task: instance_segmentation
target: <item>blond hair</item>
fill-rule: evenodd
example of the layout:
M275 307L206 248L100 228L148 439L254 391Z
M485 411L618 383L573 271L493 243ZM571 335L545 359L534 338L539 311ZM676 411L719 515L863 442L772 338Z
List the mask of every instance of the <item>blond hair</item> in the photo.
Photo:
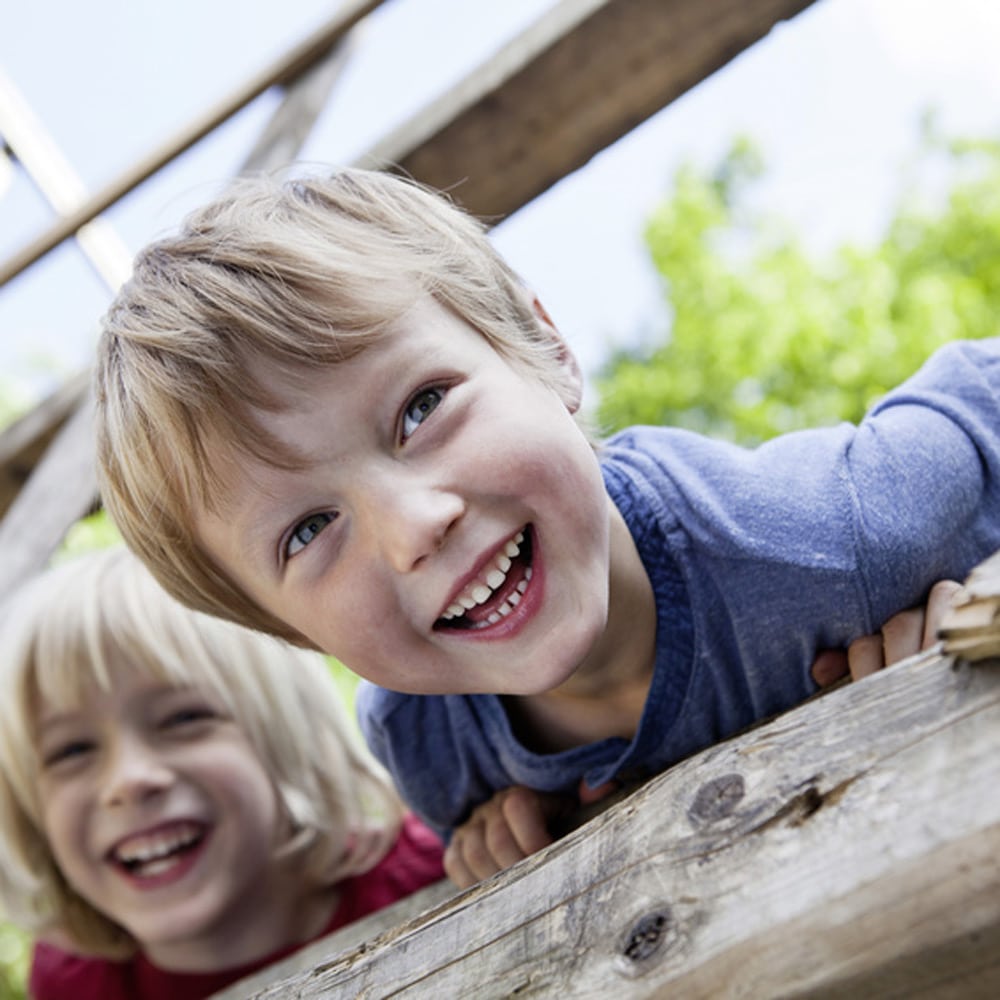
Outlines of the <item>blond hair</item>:
M265 177L238 182L213 203L187 218L179 233L152 244L137 256L133 275L104 317L96 369L98 462L103 501L127 541L168 591L189 606L308 645L301 635L254 603L210 557L195 538L193 510L213 510L226 485L218 448L288 467L295 462L264 432L257 415L280 406L261 382L260 373L278 371L287 377L345 360L377 341L384 329L427 294L478 330L499 353L559 391L565 388L564 350L543 332L524 286L488 241L483 226L444 198L411 181L377 172L351 169L326 177L301 178L281 184Z
M42 574L0 608L0 899L9 918L32 931L56 931L85 952L123 958L135 950L137 941L75 893L60 871L44 836L38 778L40 769L33 723L39 698L58 708L77 706L91 689L109 689L111 660L171 685L200 687L219 698L247 738L273 782L293 836L280 848L282 856L295 855L303 880L315 885L330 884L370 868L389 849L399 830L403 808L386 775L351 730L325 659L272 637L188 610L166 595L136 558L122 548L87 555Z

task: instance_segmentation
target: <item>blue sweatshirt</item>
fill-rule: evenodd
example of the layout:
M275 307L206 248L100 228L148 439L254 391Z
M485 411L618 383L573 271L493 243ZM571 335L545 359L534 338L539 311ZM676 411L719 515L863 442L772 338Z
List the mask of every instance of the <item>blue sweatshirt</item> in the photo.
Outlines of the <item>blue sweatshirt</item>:
M543 791L574 793L582 777L593 787L613 778L629 781L648 776L764 717L793 707L816 689L808 673L819 649L845 646L860 635L874 633L892 614L923 601L930 586L941 578L963 578L975 564L1000 548L1000 338L947 345L913 377L884 398L860 424L790 433L751 450L672 428L634 427L610 439L600 455L606 488L629 527L653 587L658 611L654 676L635 738L604 740L544 755L525 748L514 736L500 698L494 695L409 695L362 683L357 702L362 731L411 808L445 836L499 789L517 784Z

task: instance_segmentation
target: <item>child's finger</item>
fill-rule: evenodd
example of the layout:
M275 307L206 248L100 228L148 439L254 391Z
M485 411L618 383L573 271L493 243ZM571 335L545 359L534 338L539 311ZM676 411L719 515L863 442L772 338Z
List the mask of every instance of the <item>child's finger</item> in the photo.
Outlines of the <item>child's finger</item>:
M495 870L504 869L523 859L527 855L519 844L514 831L502 811L498 811L484 827L485 846L490 862L479 867L483 871L491 864Z
M455 832L446 853L445 870L456 884L465 887L490 876L500 870L501 866L496 861L487 843L490 811L484 811L474 815L466 824Z
M921 607L908 610L895 615L885 623L882 630L883 650L883 659L886 666L895 663L919 652L923 647L922 643L925 629L925 609Z
M553 842L548 830L547 820L549 811L562 809L564 805L560 798L555 796L543 796L524 787L516 787L509 790L502 802L501 812L506 832L510 839L512 848L519 855L512 860L505 862L506 866L547 846ZM499 859L500 855L494 850L494 857Z
M582 778L578 787L578 798L581 805L587 805L600 801L616 791L621 787L619 782L615 780L611 780L592 789Z
M932 646L937 640L937 630L942 619L960 585L957 581L943 580L933 586L924 606L907 610L895 615L884 624L882 631L883 647L882 654L884 665L893 664Z
M820 687L829 687L849 674L849 663L847 653L844 649L828 649L820 652L817 656L811 668L811 675L815 683Z
M483 879L495 873L500 868L488 844L488 836L489 826L484 823L468 831L462 840L460 846L465 865L477 879Z
M883 650L883 639L881 634L860 637L850 644L847 652L850 674L853 681L859 680L882 669L885 665Z
M453 883L461 889L467 888L476 883L478 880L467 864L459 846L452 842L445 851L443 859L443 866L446 874Z

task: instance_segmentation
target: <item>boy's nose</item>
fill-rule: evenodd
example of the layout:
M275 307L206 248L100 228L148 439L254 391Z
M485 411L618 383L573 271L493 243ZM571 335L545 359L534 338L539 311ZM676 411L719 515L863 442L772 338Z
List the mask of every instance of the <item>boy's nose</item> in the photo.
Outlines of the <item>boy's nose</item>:
M174 781L173 771L163 762L155 751L135 740L120 743L109 752L107 763L103 777L102 800L106 806L116 806L141 802L166 790Z
M406 573L416 569L429 556L440 550L452 529L461 518L465 508L464 502L456 494L432 489L390 489L384 491L379 507L377 522L374 526L383 553L397 572Z

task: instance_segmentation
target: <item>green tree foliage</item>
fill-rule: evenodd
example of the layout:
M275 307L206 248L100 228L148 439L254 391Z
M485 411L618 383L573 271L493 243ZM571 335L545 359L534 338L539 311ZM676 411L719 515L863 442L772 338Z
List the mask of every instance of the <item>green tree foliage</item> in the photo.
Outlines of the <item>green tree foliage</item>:
M646 229L646 242L663 281L671 313L670 328L662 345L650 351L624 352L612 358L597 381L600 394L598 421L605 431L639 423L676 425L750 444L792 429L858 420L884 392L911 374L939 344L958 337L982 337L1000 332L1000 142L938 143L927 141L918 165L946 169L948 192L931 210L919 208L915 194L905 199L879 245L866 249L845 245L822 260L811 260L794 236L778 229L773 219L754 219L746 210L754 179L762 172L759 159L748 141L738 142L713 177L686 166L677 173L672 193L654 212Z
M25 987L30 944L28 936L11 925L0 922L0 1000L23 1000L26 995Z

